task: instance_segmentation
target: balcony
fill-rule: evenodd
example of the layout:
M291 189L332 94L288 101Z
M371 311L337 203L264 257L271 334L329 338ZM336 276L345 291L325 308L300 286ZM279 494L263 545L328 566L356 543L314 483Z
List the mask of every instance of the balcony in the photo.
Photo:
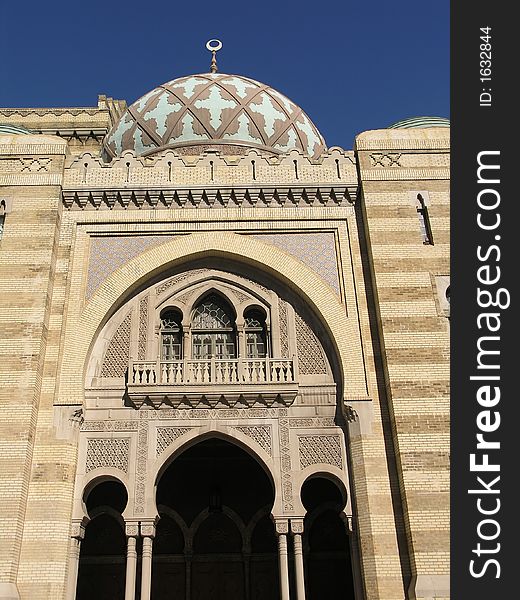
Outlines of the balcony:
M127 391L125 395L126 401L136 407L146 403L157 407L161 405L195 407L200 405L213 408L219 404L232 407L238 404L249 406L260 404L267 406L278 405L289 406L294 400L298 391L297 370L293 360L268 358L258 359L225 359L197 360L189 359L169 361L145 361L129 360Z

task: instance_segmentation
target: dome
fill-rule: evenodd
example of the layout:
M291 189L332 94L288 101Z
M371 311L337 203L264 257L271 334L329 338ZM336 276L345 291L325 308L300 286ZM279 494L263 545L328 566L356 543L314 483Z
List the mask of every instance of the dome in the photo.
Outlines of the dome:
M433 116L418 116L396 122L387 128L418 128L441 127L450 127L450 120L446 118Z
M217 73L193 75L173 80L152 90L129 107L105 137L104 148L110 158L120 155L124 150L133 150L138 155L154 153L160 149L193 146L242 146L263 149L277 154L296 149L311 157L319 155L326 147L324 139L306 114L300 108L279 92L254 80L241 76Z
M15 134L19 134L24 135L31 134L31 131L21 126L4 123L0 123L0 134L8 134L10 135Z

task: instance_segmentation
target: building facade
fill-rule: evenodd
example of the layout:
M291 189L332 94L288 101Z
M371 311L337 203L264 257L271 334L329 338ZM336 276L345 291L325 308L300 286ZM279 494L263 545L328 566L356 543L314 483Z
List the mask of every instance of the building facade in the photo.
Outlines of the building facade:
M132 105L100 95L97 108L0 109L0 382L0 599L5 600L174 599L211 600L444 599L449 597L449 131L446 120L420 117L358 135L352 151L329 147L308 116L284 95L252 79L213 72L175 79L151 91Z

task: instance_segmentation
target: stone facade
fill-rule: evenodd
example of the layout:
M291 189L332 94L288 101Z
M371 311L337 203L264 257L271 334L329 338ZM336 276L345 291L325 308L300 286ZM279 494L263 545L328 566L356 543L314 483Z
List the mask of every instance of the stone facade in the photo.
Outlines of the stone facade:
M357 136L353 152L332 148L311 159L298 150L276 155L254 147L234 154L227 148L202 148L198 154L168 148L144 157L128 150L108 163L99 156L103 139L127 105L102 97L96 109L0 110L0 121L35 128L42 134L0 135L0 200L4 201L4 225L0 242L0 447L0 599L73 600L81 540L90 517L85 505L86 491L107 478L122 482L129 494L124 516L129 541L127 566L133 564L136 537L141 535L143 579L158 514L154 489L166 465L198 441L214 437L236 443L265 467L275 488L272 510L282 559L289 538L294 544L298 600L303 600L299 564L305 509L299 492L311 476L322 476L334 481L345 497L342 514L349 531L356 598L389 600L449 598L449 301L449 129L437 127L367 131ZM193 310L210 292L221 295L233 315L237 359L204 364L194 354ZM167 308L179 313L183 353L177 362L161 360L161 316ZM247 314L254 309L264 314L269 351L262 359L246 358Z

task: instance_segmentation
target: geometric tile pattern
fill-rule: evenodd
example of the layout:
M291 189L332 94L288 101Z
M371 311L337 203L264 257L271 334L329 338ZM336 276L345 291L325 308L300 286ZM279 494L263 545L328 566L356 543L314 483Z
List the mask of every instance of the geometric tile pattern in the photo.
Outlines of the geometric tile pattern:
M335 240L334 233L330 232L322 232L318 233L301 233L257 234L251 236L265 243L273 245L288 253L300 260L314 271L339 294L340 290L336 257Z
M267 148L278 153L298 149L308 156L313 157L322 153L326 146L322 136L306 114L300 108L279 92L255 80L240 76L216 73L195 75L172 80L150 91L128 108L106 136L104 143L105 152L111 158L119 155L126 150L133 150L138 155L153 152L166 147L181 147L196 144L236 144L250 147Z
M312 330L299 314L295 312L295 320L298 361L299 369L300 373L305 375L312 374L327 374L326 363L323 354L323 350L320 342Z
M124 472L128 472L128 460L129 444L130 440L127 438L114 438L112 439L89 439L87 443L86 472L102 467L110 467L118 469Z
M338 435L307 435L303 436L298 436L299 443L300 465L302 469L313 464L323 463L330 464L342 469L341 445L340 440Z
M101 371L101 377L123 377L128 366L130 341L131 317L131 313L129 313L117 329L111 340L104 356Z
M173 235L149 235L151 236L91 237L88 268L86 297L88 300L105 279L125 263L139 254L151 247L159 245L173 239Z
M183 435L193 429L192 427L159 427L157 430L157 438L156 455L158 456L168 448L175 440Z
M271 426L234 426L233 428L239 431L254 440L258 444L270 455L272 454Z
M285 301L278 297L278 304L280 327L280 338L281 354L281 358L289 358L288 332L287 306Z

